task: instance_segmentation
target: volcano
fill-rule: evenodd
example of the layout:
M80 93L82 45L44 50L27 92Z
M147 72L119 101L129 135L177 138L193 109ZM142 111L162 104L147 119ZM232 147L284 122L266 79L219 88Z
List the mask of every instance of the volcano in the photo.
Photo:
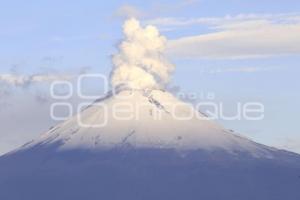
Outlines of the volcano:
M34 140L0 158L0 200L6 200L134 200L296 200L300 200L300 155L262 145L226 129L211 120L204 114L165 90L174 67L163 56L166 40L154 26L141 27L137 20L130 19L124 23L123 30L125 37L119 48L119 52L113 56L113 68L110 81L113 90L104 97L81 109L77 115L54 127Z
M170 199L174 200L185 199L193 200L204 199L233 199L244 200L249 199L296 200L300 199L300 155L259 144L225 129L214 122L209 120L202 114L166 91L158 90L145 91L141 90L123 90L114 95L109 95L84 108L82 112L61 124L54 127L37 139L0 158L0 199L11 200L61 200L70 199L74 200L85 199L126 199L130 200L141 199Z

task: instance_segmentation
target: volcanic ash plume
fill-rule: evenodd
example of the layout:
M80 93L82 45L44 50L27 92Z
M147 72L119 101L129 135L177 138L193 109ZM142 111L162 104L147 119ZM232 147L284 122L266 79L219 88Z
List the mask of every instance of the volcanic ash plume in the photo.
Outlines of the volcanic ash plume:
M143 28L137 20L133 18L131 18L124 23L123 30L125 37L119 46L119 50L117 54L113 56L113 70L111 76L111 83L113 88L124 86L134 89L143 89L164 88L169 81L171 72L174 70L174 66L165 59L163 54L166 46L166 38L160 35L160 34L156 27L149 25Z

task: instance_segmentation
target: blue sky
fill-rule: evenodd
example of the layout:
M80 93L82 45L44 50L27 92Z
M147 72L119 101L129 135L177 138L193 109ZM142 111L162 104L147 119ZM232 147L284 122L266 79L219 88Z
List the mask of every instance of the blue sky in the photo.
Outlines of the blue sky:
M155 24L168 39L170 44L168 56L177 67L171 85L180 87L181 92L207 93L212 91L216 97L215 101L224 102L229 113L234 109L234 102L259 101L265 105L265 120L253 122L244 120L230 121L219 121L226 127L237 131L259 142L300 152L300 139L298 114L300 110L300 81L299 77L300 49L300 2L295 0L228 0L224 1L214 0L142 1L111 1L107 2L95 1L13 1L2 2L0 10L0 75L9 74L16 76L23 76L52 74L75 75L85 71L109 74L111 67L111 55L116 51L116 47L122 36L122 24L126 17L133 16L139 19L142 24ZM6 152L38 135L56 123L49 118L49 106L52 102L48 98L48 85L44 83L36 83L26 87L2 81L0 87L0 154ZM95 86L88 89L98 91ZM76 104L78 99L71 100Z

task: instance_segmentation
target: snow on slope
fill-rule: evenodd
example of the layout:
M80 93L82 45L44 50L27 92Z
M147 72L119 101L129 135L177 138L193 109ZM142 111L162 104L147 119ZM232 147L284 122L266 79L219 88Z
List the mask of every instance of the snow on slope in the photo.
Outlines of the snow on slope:
M53 128L36 140L22 148L27 148L39 144L43 144L47 145L55 143L60 143L59 150L76 148L91 149L99 149L112 148L124 145L128 145L138 148L167 148L186 149L225 150L231 153L238 152L248 152L255 156L270 156L267 148L254 142L240 136L233 134L214 122L207 119L204 115L197 111L190 105L179 100L170 93L160 90L152 90L148 91L138 90L123 90L116 95L108 97L97 101L69 120ZM104 120L108 123L103 124Z

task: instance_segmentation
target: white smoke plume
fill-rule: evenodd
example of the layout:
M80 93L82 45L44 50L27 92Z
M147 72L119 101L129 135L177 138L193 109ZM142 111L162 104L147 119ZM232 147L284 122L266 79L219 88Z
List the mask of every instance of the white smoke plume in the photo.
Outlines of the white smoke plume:
M174 66L165 59L164 52L167 40L164 36L161 36L157 28L148 24L144 29L137 20L133 18L126 20L123 26L123 30L125 37L119 46L119 50L117 54L113 56L113 70L111 76L111 84L113 88L124 86L134 89L143 89L164 88L170 80L170 75L174 69Z

